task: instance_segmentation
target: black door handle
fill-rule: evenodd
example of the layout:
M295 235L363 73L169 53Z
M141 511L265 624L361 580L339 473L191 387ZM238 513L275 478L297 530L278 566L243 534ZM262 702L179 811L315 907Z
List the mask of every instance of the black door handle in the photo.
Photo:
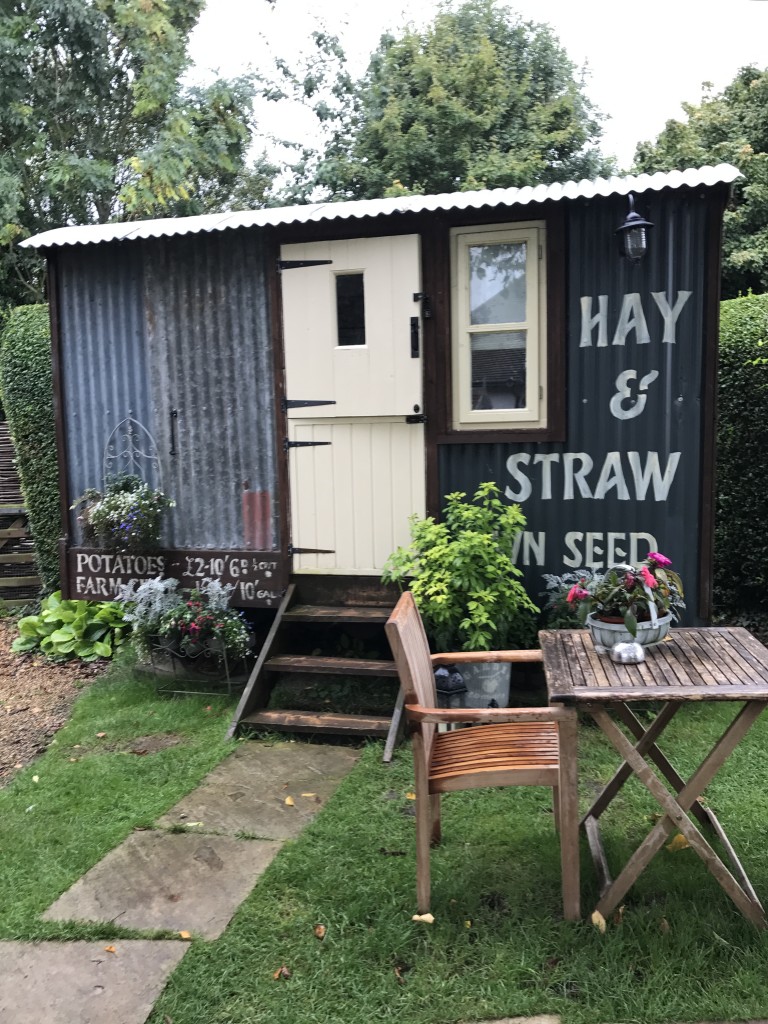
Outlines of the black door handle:
M420 352L420 321L418 316L410 318L410 332L411 358L419 358Z

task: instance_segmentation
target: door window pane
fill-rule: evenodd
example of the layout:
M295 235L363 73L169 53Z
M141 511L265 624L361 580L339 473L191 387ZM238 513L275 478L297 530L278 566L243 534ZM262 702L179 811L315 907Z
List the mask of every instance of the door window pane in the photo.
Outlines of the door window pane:
M336 279L337 332L339 346L358 346L365 345L365 308L363 274L358 272L351 274L338 274Z
M512 409L524 407L526 402L526 331L475 333L470 336L472 400L471 405L472 410L495 409Z
M474 245L469 246L470 273L469 277L470 303L470 321L471 325L524 323L526 319L526 273L527 243L523 241L515 242Z

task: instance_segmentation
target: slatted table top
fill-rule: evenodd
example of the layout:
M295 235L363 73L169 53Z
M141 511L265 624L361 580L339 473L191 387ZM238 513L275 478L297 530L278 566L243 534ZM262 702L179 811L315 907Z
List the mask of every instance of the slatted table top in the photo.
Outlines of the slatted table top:
M613 663L608 653L597 653L588 630L548 630L539 633L550 700L568 703L650 700L679 701L724 700L768 700L768 650L745 629L738 627L716 627L712 628L676 628L656 647L646 648L646 662L630 665Z

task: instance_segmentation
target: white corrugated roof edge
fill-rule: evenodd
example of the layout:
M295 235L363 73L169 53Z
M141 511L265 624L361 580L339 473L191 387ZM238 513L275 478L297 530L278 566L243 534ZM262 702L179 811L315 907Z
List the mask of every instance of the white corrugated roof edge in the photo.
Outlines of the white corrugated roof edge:
M423 211L477 209L500 206L511 206L566 199L590 198L684 187L711 186L730 183L741 176L737 168L727 163L678 171L663 172L513 188L502 188L446 194L320 203L177 218L170 218L57 228L38 234L19 243L21 247L48 249L61 246L184 235L247 227L273 226L341 219L357 219L402 213L417 213Z

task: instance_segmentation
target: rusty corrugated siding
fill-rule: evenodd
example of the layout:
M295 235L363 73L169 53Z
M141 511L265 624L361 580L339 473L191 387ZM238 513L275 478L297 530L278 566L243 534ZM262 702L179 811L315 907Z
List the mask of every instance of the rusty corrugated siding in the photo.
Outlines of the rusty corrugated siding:
M629 534L651 533L662 551L672 557L686 584L690 622L695 620L699 582L700 503L702 478L701 449L707 216L715 216L707 199L694 193L644 194L637 207L654 223L647 259L635 267L618 257L614 231L627 212L624 198L568 204L567 347L567 442L531 445L506 443L442 445L439 452L441 494L459 489L470 492L483 480L496 480L511 500L520 500L529 531L518 561L531 595L543 591L542 574L573 571L576 551L587 565L590 544L593 563L608 562L608 546L625 551L624 562L630 557ZM628 494L624 496L612 470L605 470L603 500L582 496L577 485L571 497L565 490L564 454L587 454L595 465L585 480L593 495L610 452L618 452ZM654 369L660 375L647 389L647 402L640 416L620 421L611 412L610 401L616 392L618 375L629 368L637 371L638 380ZM666 500L655 500L653 485L640 500L626 452L637 452L641 468L647 468L648 452L657 452L662 475L674 453L681 453ZM646 316L650 342L638 345L635 331L628 334L624 345L611 344L624 295L638 293ZM608 295L608 345L597 348L597 327L592 334L593 345L581 347L581 296L593 296L592 312L597 312L600 295ZM664 292L673 303L680 290L692 291L676 323L676 344L662 344L664 322L651 292ZM638 554L642 559L648 549L641 541Z
M276 458L272 347L268 332L267 295L263 242L256 234L231 233L224 237L199 236L149 241L135 246L112 246L106 259L102 250L75 250L62 265L60 281L63 397L66 410L66 435L69 495L78 496L88 487L101 488L104 482L104 454L111 433L129 415L152 436L158 465L143 462L142 477L161 488L177 503L168 518L164 541L169 546L195 548L244 548L243 489L269 493L273 511L267 531L270 548L277 542ZM73 514L70 526L75 543L80 537Z

